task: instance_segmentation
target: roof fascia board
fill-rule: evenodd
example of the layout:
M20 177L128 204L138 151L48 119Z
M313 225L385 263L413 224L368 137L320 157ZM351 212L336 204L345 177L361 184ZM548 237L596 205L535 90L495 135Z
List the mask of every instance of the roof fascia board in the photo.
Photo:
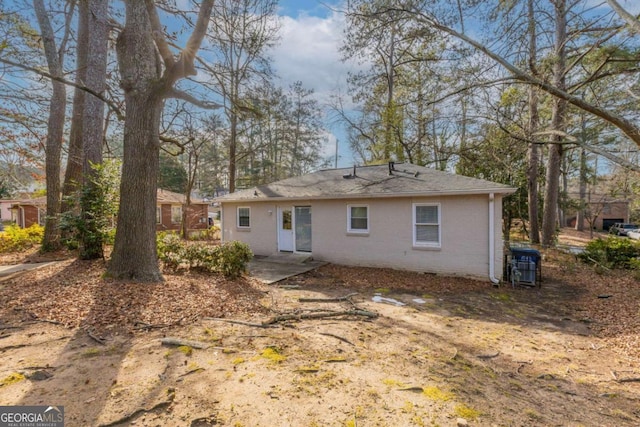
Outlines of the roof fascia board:
M296 197L277 197L246 199L223 199L216 201L219 203L237 203L260 202L287 201L329 200L348 199L398 198L415 197L426 197L459 196L465 195L500 194L508 195L514 193L518 190L514 188L501 188L497 189L468 190L454 191L447 191L423 193L424 192L387 194L347 194L318 196Z

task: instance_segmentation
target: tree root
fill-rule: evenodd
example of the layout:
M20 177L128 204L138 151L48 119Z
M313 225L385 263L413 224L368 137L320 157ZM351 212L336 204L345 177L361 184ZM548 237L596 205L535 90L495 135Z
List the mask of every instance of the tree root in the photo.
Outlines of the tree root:
M275 327L274 325L270 325L259 323L254 323L237 320L220 318L215 318L205 317L201 320L216 321L223 322L233 324L237 324L245 326L255 327L262 328L268 328Z
M499 354L500 356L500 351L497 352L493 354L480 355L476 355L477 358L482 359L489 359L497 357Z
M201 349L206 349L210 347L208 344L196 341L179 339L181 338L166 337L160 340L162 345L173 346L187 346L192 348Z
M87 330L85 331L90 338L95 341L101 345L105 345L105 341L104 339L93 334L91 331Z
M169 388L167 400L157 403L149 408L140 408L125 416L111 422L105 424L101 424L97 427L111 427L119 425L131 420L132 419L137 417L142 414L154 411L159 409L163 409L171 405L175 398L175 390Z
M640 377L618 377L617 372L612 370L611 373L612 375L614 380L619 383L634 382L640 382Z
M616 381L620 383L631 382L640 382L640 377L629 377L625 378L621 378Z
M178 376L180 378L205 370L205 368L199 367L198 368L192 369Z
M334 334L321 332L318 334L322 335L332 337L351 345L354 346L356 345L354 344L345 338L342 337Z
M237 320L220 318L212 318L206 317L201 320L217 321L253 327L264 328L270 328L277 327L275 324L292 320L301 320L320 319L345 316L358 316L373 319L378 317L378 313L356 308L352 310L337 311L317 310L310 310L306 312L296 312L281 314L270 318L260 323L254 323Z
M200 427L216 425L217 423L217 417L213 415L212 416L206 417L197 418L191 421L190 426L191 427Z
M143 330L160 329L180 325L184 318L180 318L177 322L166 324L149 324L144 322L138 321L135 322L134 330Z
M265 325L272 325L276 323L292 320L322 319L327 318L345 316L358 316L372 319L378 317L377 313L365 310L355 309L356 310L336 311L327 311L307 313L297 313L285 314L273 317L262 323Z
M359 293L355 292L341 297L331 298L299 298L299 302L303 303L312 302L339 302L351 300L349 299Z

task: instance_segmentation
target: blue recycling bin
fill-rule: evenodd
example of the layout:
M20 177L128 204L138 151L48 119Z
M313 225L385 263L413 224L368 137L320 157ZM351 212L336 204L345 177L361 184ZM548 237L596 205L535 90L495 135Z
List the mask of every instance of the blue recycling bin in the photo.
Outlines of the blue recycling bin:
M539 251L535 249L525 248L513 248L510 252L510 261L507 266L508 268L508 280L514 285L536 286L540 287L542 278L541 271L541 255Z

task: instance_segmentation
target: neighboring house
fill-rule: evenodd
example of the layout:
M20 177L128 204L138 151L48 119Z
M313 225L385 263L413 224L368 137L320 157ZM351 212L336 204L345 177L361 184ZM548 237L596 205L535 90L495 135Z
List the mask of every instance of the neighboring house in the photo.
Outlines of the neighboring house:
M2 199L4 200L0 200L0 220L4 222L5 221L13 220L11 207L14 204L19 201L15 199Z
M158 231L180 230L182 221L182 213L186 206L186 196L165 190L157 189L157 196L156 223ZM38 197L40 198L18 200L13 202L11 206L12 220L21 227L25 228L35 223L39 223L43 226L46 210L46 197ZM208 228L208 204L198 199L192 200L187 212L188 230L200 230Z
M156 217L157 231L181 230L183 209L186 209L186 196L166 190L157 189L157 204ZM189 230L200 230L207 229L208 225L208 203L198 199L192 199L191 204L188 208L186 217Z
M226 195L215 200L222 204L222 241L238 240L248 243L256 255L268 255L278 252L311 253L314 259L339 264L390 268L476 277L498 282L495 275L502 271L503 247L501 234L503 197L514 192L514 188L491 182L447 173L409 164L393 164L325 170Z
M590 195L585 203L585 214L583 220L583 228L588 231L591 226L594 230L603 231L608 231L611 226L616 223L628 223L630 218L630 204L628 200L620 198L616 198L606 195ZM576 227L577 219L577 213L574 209L573 212L568 212L566 226L572 227ZM569 197L577 203L579 203L579 195L576 193L569 193Z
M22 228L27 228L34 224L44 225L46 212L46 196L36 197L36 198L16 200L12 201L11 208L11 220L17 225Z

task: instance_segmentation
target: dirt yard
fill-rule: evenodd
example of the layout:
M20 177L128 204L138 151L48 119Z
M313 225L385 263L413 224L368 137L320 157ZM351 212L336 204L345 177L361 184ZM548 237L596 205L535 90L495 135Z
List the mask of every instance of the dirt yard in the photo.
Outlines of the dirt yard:
M248 278L232 281L200 274L166 275L167 283L154 285L118 284L102 280L103 262L65 261L0 282L0 405L65 405L66 426L333 426L640 426L640 285L631 274L615 272L599 275L577 262L573 256L551 251L544 253L542 288L491 287L488 283L423 274L330 265L268 287Z

